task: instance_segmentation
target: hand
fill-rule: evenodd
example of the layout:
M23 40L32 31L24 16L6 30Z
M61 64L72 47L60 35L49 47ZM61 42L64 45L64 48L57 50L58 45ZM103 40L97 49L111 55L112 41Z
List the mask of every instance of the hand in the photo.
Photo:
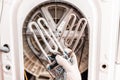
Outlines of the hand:
M65 80L81 80L81 76L79 71L76 57L75 53L73 53L72 57L73 63L72 64L62 57L63 56L57 55L56 57L57 63L63 67L65 69L67 76L66 75L67 79Z

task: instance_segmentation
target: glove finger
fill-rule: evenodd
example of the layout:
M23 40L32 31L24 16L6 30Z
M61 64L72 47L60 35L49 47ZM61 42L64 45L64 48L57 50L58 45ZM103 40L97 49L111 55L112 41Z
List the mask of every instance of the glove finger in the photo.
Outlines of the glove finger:
M78 65L77 60L75 53L72 53L72 55L73 65L77 65L76 66Z
M70 70L71 69L70 66L71 66L68 61L59 55L56 56L57 63L63 67L66 71L66 72Z
M69 53L73 51L72 50L68 48L65 48L65 52Z

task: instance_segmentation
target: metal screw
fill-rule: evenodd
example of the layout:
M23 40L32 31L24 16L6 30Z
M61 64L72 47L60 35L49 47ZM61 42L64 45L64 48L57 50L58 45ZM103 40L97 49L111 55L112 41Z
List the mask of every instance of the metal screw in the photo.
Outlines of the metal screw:
M11 68L11 66L9 65L7 65L5 66L7 70L10 70Z

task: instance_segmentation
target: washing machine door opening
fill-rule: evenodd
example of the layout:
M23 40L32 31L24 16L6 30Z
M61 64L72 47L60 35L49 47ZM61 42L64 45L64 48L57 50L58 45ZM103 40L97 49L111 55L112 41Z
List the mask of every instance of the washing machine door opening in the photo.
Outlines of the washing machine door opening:
M68 48L75 52L76 56L77 56L78 64L79 69L83 76L83 77L87 76L88 64L89 46L89 41L88 34L89 36L88 29L88 25L89 25L87 20L83 13L78 8L71 4L64 2L46 2L35 6L29 13L26 17L26 18L23 25L23 39L24 57L24 66L26 71L31 74L31 75L36 77L36 80L52 80L52 77L43 65L43 64L46 65L51 61L47 60L49 59L49 57L53 55L53 53L57 54L57 51L62 53L62 49L67 48ZM88 78L83 78L83 80L88 80L86 79ZM61 46L56 46L59 45ZM54 40L53 38L54 36ZM54 42L55 40L55 44Z

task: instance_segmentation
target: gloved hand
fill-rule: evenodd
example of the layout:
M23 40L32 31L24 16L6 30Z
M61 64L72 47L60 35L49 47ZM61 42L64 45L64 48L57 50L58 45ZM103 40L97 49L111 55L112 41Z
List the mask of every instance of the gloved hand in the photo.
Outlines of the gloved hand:
M67 79L65 80L81 80L81 76L79 71L76 57L75 53L73 53L72 56L73 63L72 64L62 57L63 56L57 55L56 57L57 63L63 67L65 69L67 76L66 75Z

